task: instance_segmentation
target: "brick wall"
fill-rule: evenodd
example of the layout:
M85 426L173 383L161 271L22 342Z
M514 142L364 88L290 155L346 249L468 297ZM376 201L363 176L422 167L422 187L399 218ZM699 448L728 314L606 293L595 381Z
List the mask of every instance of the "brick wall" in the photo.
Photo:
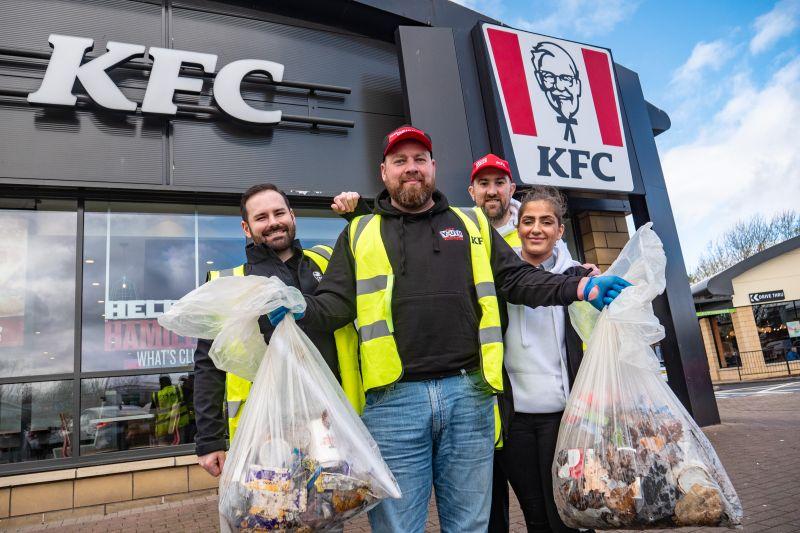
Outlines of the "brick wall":
M42 473L0 477L0 530L24 525L55 521L79 516L108 514L134 508L195 497L199 495L217 492L218 481L203 470L197 463L197 457L192 455L78 468L74 468Z
M577 220L583 245L585 260L596 265L604 272L618 256L621 250L629 240L628 230L624 215L618 213L589 211L578 213Z
M706 352L711 379L716 382L720 380L720 365L718 357L712 329L709 317L703 317L699 319L699 323L704 346Z

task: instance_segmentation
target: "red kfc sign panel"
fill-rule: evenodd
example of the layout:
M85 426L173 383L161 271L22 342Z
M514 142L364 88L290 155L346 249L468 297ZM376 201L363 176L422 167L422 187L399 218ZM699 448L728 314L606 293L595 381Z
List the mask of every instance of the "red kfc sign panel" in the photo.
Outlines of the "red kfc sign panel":
M622 118L611 56L609 50L488 24L482 27L492 73L500 96L505 124L511 139L512 148L522 182L576 188L627 191L633 190L633 182L622 123Z

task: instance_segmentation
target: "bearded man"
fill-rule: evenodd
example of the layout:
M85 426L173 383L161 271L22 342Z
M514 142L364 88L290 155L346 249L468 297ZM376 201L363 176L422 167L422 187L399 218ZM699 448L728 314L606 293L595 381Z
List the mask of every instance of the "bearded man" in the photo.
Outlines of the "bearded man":
M227 270L209 272L209 279L230 275L276 276L287 285L298 289L305 294L313 294L321 280L331 254L331 247L317 246L304 250L296 236L296 217L285 194L273 184L267 183L251 187L241 196L240 207L244 235L252 241L246 245L246 263ZM199 339L194 358L194 402L197 430L195 441L199 464L214 477L219 476L224 466L227 440L232 440L245 406L250 387L250 381L217 369L208 354L212 340ZM301 326L338 378L339 374L337 345L332 331L325 331L306 326ZM259 321L260 329L268 344L274 329L265 315ZM343 203L346 194L336 196L335 204Z
M373 531L392 533L424 532L431 492L434 488L442 533L486 533L488 525L492 481L494 438L493 395L503 390L503 345L499 299L528 306L565 305L584 299L601 308L619 294L626 281L608 275L593 278L552 274L522 261L495 230L482 210L453 208L435 185L436 166L431 137L414 126L402 126L385 136L379 173L386 189L377 196L374 214L356 217L338 238L327 272L313 296L305 295L307 309L298 324L328 331L356 321L360 340L358 359L341 365L343 382L361 384L362 419L399 484L403 497L384 500L368 513ZM288 310L282 307L269 315L276 324Z

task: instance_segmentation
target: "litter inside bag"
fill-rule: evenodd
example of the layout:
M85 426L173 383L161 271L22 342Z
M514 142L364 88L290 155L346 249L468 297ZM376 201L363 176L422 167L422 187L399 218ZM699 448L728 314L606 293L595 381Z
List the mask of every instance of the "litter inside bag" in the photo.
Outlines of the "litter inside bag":
M220 278L198 288L172 307L162 325L183 334L214 339L212 360L223 370L258 368L219 481L219 511L225 526L233 531L327 531L366 511L385 498L400 498L400 490L370 434L348 402L333 374L314 345L296 324L290 313L276 328L267 348L258 327L257 317L282 305L294 312L304 311L305 302L297 289L285 286L278 278L251 277ZM253 338L255 334L261 339L261 348Z
M601 529L639 529L693 526L725 526L733 528L741 524L742 510L738 497L711 444L660 375L659 364L651 345L664 338L664 330L653 313L652 300L664 290L666 258L660 240L648 224L638 230L607 273L623 277L632 283L602 314L587 305L570 307L571 321L588 345L562 419L553 466L554 496L562 520L570 527Z

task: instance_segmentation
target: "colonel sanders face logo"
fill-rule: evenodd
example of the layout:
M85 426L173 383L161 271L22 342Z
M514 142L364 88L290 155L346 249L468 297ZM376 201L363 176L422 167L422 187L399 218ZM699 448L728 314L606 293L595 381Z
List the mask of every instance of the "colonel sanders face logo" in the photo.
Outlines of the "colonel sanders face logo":
M545 95L549 104L558 115L557 122L565 124L564 141L568 140L575 144L575 138L572 126L578 123L575 117L578 111L581 92L581 82L575 62L563 48L554 43L548 42L540 42L531 50L532 60L539 86Z

